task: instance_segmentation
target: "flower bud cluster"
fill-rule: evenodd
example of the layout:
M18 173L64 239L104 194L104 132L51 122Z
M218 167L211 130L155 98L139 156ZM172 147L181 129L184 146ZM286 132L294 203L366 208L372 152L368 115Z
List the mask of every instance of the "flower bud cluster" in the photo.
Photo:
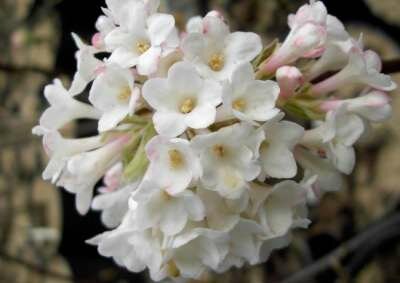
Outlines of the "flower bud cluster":
M32 132L43 137L43 145L50 160L42 176L75 195L77 210L84 215L91 209L101 211L102 222L111 229L87 242L98 246L99 254L111 258L134 273L148 269L153 280L189 278L198 278L206 270L222 272L234 267L265 262L273 250L289 245L293 228L307 228L310 222L307 217L307 205L316 202L324 192L340 190L343 174L351 174L355 164L354 145L366 131L370 123L381 122L389 118L391 111L389 96L383 92L397 87L390 77L381 73L380 57L371 50L363 50L362 43L351 38L339 20L329 14L321 1L311 1L289 17L290 33L282 44L275 44L263 49L261 37L251 32L232 32L221 14L214 11L203 17L191 18L184 33L178 33L173 16L158 12L159 0L106 0L107 6L95 25L98 30L89 45L73 34L77 47L77 71L69 90L58 80L46 87L44 93L50 105ZM64 138L59 132L66 124L78 119L90 119L98 122L98 135L79 139ZM360 95L349 98L340 95L340 87L356 82L366 88ZM89 89L89 104L79 101L77 96ZM311 120L313 127L305 129L304 119ZM103 184L95 194L95 185L102 180ZM296 122L285 119L286 115L296 118ZM308 64L299 64L299 59L308 60ZM99 53L110 55L99 60ZM326 73L332 76L321 80Z

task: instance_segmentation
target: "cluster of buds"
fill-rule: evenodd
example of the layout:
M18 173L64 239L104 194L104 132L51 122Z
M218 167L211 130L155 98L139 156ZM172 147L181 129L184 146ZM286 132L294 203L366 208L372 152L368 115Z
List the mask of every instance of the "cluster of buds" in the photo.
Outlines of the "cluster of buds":
M50 105L32 132L43 137L43 145L51 160L42 175L76 196L76 209L83 215L90 209L101 211L102 222L111 229L87 242L97 246L100 253L135 273L148 269L153 280L197 278L206 270L222 272L234 267L265 262L273 250L289 245L293 228L307 228L310 222L307 217L307 205L316 202L324 192L340 190L343 174L350 174L355 164L354 145L366 131L371 123L382 122L390 116L391 108L388 95L384 93L397 87L390 77L381 73L381 60L375 52L363 49L362 42L351 38L340 21L329 14L321 1L313 1L301 7L296 14L289 16L290 33L282 44L276 42L264 48L260 36L249 32L232 32L221 14L213 11L202 17L191 18L184 33L178 33L173 16L158 12L159 0L106 0L107 5L96 24L98 30L89 46L73 34L77 47L77 71L69 90L58 80L45 88L44 94ZM80 139L63 138L59 130L75 119L98 120L98 135ZM358 97L342 97L340 90L343 86L355 83L366 87ZM89 89L89 104L76 100L85 89ZM94 192L95 186L101 179L104 185Z

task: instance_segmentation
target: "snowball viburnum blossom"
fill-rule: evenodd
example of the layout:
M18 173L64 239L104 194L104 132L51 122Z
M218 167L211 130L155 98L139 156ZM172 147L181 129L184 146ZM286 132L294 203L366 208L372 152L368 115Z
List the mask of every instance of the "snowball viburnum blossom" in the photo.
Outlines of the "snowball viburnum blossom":
M233 199L240 198L243 193L248 186L248 182L253 180L260 174L260 167L255 160L255 157L252 150L247 146L249 137L249 132L246 125L239 124L234 126L224 128L214 133L201 135L197 136L192 140L192 144L195 150L199 152L203 170L203 175L201 179L208 188L217 191L223 196L229 199Z
M195 19L196 22L191 24L189 32L183 40L181 48L186 59L194 64L201 75L205 77L220 80L228 79L238 64L251 61L261 52L262 48L261 38L256 34L252 33L236 32L230 33L229 28L220 15L215 12L211 12L201 20Z
M223 90L223 101L225 112L230 112L238 119L249 122L258 121L266 121L272 118L278 114L280 110L274 107L279 94L279 88L276 82L270 81L263 81L255 80L255 75L252 67L250 63L245 63L237 67L233 73L230 82L225 84Z
M147 155L150 161L150 165L146 176L155 180L168 194L173 195L179 194L189 187L192 181L197 181L200 177L202 173L202 168L198 158L192 150L188 141L184 139L169 139L159 136L157 136L148 142L146 149Z
M155 110L153 121L158 134L170 137L175 137L181 135L187 128L200 129L206 128L214 123L216 115L216 106L221 103L221 86L214 81L202 79L194 67L189 63L184 63L180 62L171 67L168 73L168 78L156 78L148 80L143 87L143 97Z
M89 99L93 106L103 113L99 121L98 130L102 132L110 130L114 128L129 114L133 114L135 110L136 104L139 98L139 90L135 87L133 74L130 70L121 68L115 65L106 66L103 71L94 81L90 92Z
M106 0L106 6L96 23L97 33L92 36L91 44L85 44L77 35L73 34L77 47L77 71L68 90L57 80L45 87L44 94L50 105L44 112L32 133L43 137L43 146L50 160L42 176L75 195L76 209L83 215L91 209L101 212L101 221L111 230L88 240L89 244L96 245L100 254L133 272L148 271L154 281L199 279L205 271L224 272L232 268L265 262L274 250L290 245L293 229L309 227L307 204L315 205L324 193L339 190L343 183L343 174L350 174L356 163L355 144L372 123L382 122L391 116L390 91L396 86L390 76L381 74L382 65L378 53L363 48L362 39L354 40L339 20L329 14L321 1L311 1L289 17L290 33L282 44L273 44L263 49L260 36L249 32L232 32L220 13L213 11L202 17L193 17L180 37L173 16L159 13L160 0ZM60 132L64 126L80 118L98 121L97 134L76 139L62 136ZM339 88L356 82L365 87L359 95L344 97ZM315 80L328 71L337 72L325 80ZM77 100L88 91L88 104Z
M144 75L149 75L156 72L160 58L165 56L178 47L179 42L177 32L175 28L175 21L172 15L156 13L148 16L146 12L146 5L137 1L128 1L125 8L128 10L119 11L116 16L120 25L108 34L105 38L105 47L113 52L109 60L124 67L132 67L136 66L139 74ZM116 5L120 8L119 4Z

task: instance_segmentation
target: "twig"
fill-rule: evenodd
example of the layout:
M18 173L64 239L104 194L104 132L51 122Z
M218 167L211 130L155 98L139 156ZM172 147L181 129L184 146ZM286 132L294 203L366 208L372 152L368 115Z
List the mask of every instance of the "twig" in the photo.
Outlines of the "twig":
M56 272L42 267L35 264L31 262L26 261L22 259L11 256L7 254L2 251L0 251L0 259L3 260L15 263L42 274L51 277L66 281L72 281L72 277L71 277L67 275Z
M334 268L335 264L342 261L345 258L353 253L361 247L363 247L371 242L383 241L387 241L389 237L384 236L381 234L387 234L393 237L398 235L400 231L393 233L393 229L400 230L400 212L397 212L386 219L379 220L375 225L356 236L332 252L313 263L282 282L283 283L293 283L310 282L311 279L327 269Z

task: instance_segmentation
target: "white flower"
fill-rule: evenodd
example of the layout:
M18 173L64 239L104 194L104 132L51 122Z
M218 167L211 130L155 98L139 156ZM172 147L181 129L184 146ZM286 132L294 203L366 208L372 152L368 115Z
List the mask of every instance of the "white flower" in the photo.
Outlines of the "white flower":
M170 247L174 249L171 263L175 264L175 275L178 275L184 278L198 278L208 269L216 270L227 255L229 250L229 237L227 233L216 231L210 229L188 225L183 232L173 239Z
M101 179L108 169L109 169L118 162L121 157L121 153L125 145L130 140L129 136L122 136L99 149L89 152L81 153L70 158L59 179L57 185L65 188L69 192L76 194L76 207L79 213L86 214L89 209L93 195L94 186Z
M135 218L135 211L130 211L125 217L121 225L116 229L99 235L87 241L87 243L98 246L98 252L105 257L112 257L116 262L118 264L125 267L132 272L141 272L147 267L152 270L160 270L163 259L161 246L162 236L158 231L149 229L141 231L133 229Z
M305 174L306 178L310 178L314 176L318 176L312 188L314 193L318 198L322 193L332 191L337 191L341 189L343 185L343 178L339 171L334 167L330 161L325 158L316 155L306 149L300 147L296 149L296 159L299 163L305 170Z
M349 61L345 68L344 68L339 72L331 77L313 86L312 91L315 95L322 95L333 91L345 85L357 83L364 84L376 89L387 91L394 90L397 86L390 76L380 73L381 69L381 65L379 57L376 53L370 50L363 52L356 48L353 48L349 55Z
M339 108L345 104L348 111L357 114L361 117L369 121L374 122L382 122L390 118L392 112L392 108L390 104L390 100L389 96L385 93L380 91L371 91L371 92L356 98L341 100L330 100L322 102L320 108L325 111L330 111L335 110Z
M296 90L304 83L304 78L302 74L298 68L290 66L283 66L278 69L276 73L276 79L278 83L280 90L280 97L287 99L294 95Z
M123 218L129 210L129 204L128 200L133 191L140 185L140 181L137 182L130 184L117 188L112 191L102 191L101 190L102 194L96 196L93 200L91 207L94 211L95 210L101 211L101 219L105 226L109 228L117 227L121 222Z
M238 32L230 33L229 28L220 16L216 13L211 12L204 17L201 23L202 27L200 29L198 23L193 23L188 35L183 40L181 47L184 53L185 59L193 62L200 73L203 77L221 80L228 79L237 65L245 62L249 62L255 58L262 50L262 45L260 37L253 33Z
M103 141L101 136L97 136L88 138L80 139L66 139L62 137L58 131L50 131L45 133L43 137L43 146L50 159L48 164L42 175L43 179L47 180L51 179L54 183L60 175L66 164L69 159L73 156L80 153L93 150L100 147L104 145L104 141Z
M256 222L252 220L244 219L240 219L240 220L233 230L229 232L230 237L229 244L229 253L219 267L217 272L224 272L233 267L239 268L243 267L246 262L253 265L260 263L260 250L265 238L265 232L262 226Z
M359 41L355 41L352 37L344 41L334 41L328 43L324 52L320 58L312 65L310 69L307 73L307 79L312 80L316 78L321 75L330 71L334 71L339 70L347 65L349 59L349 55L352 49L362 49L361 37Z
M105 41L107 49L113 52L109 60L118 64L122 67L132 67L136 66L140 75L150 75L156 72L158 67L159 59L167 55L178 47L179 43L177 32L175 28L175 21L172 15L155 13L147 17L146 12L146 7L141 3L134 3L126 8L127 10L121 11L122 14L120 22L120 26L116 28L106 36Z
M109 9L103 9L104 12L112 17L116 24L123 25L129 22L129 20L134 21L136 19L130 19L131 13L130 9L138 4L143 5L144 9L144 15L148 16L156 13L160 5L160 0L127 0L123 1L119 0L106 0L107 8Z
M207 188L217 191L222 196L231 199L239 199L248 187L248 182L253 180L260 174L260 167L255 160L256 157L254 152L258 152L258 148L249 148L251 137L254 133L251 132L248 125L242 124L237 124L233 126L222 128L217 132L201 135L197 135L192 141L192 146L200 155L201 162L203 167L203 175L201 179ZM252 144L258 147L261 141L255 142L251 141ZM263 136L257 136L262 140Z
M290 229L299 227L303 228L307 228L310 222L307 218L308 211L306 205L306 190L299 184L293 181L284 181L274 186L272 190L265 201L265 202L259 213L260 222L264 229L268 239L271 239L283 237L289 233Z
M169 195L176 195L182 192L189 187L191 183L196 181L201 177L202 169L199 160L192 150L189 141L182 139L170 139L160 136L156 136L146 144L146 151L150 164L145 177L153 180L166 191Z
M297 168L296 161L293 155L292 151L294 147L301 139L304 133L304 129L299 125L295 123L287 121L282 121L284 114L276 116L277 117L263 125L263 129L265 132L265 139L260 148L260 159L263 171L266 176L276 178L293 178L297 173Z
M189 220L196 221L201 221L204 217L204 206L200 198L191 191L187 190L175 196L171 195L156 183L156 181L145 179L136 192L132 195L132 199L137 203L136 214L137 212L137 224L140 229L159 227L164 234L168 236L176 235L177 233L181 232Z
M105 51L105 43L104 41L106 36L112 31L116 28L116 26L112 18L108 16L104 15L101 15L97 20L95 24L95 28L99 31L93 35L91 41L93 47L100 51Z
M249 122L258 121L266 121L272 118L278 114L280 110L274 107L279 94L279 88L276 82L255 80L255 76L252 65L249 63L243 63L234 70L229 83L224 84L223 93L223 107L225 107L227 112L231 112L238 119Z
M267 73L273 73L281 66L292 63L303 57L316 57L323 53L326 42L328 30L327 29L327 20L328 16L326 8L321 1L310 1L310 4L305 4L297 11L296 15L289 15L289 24L291 31L283 43L267 62L260 67Z
M82 93L89 83L92 82L102 69L104 67L104 63L100 60L95 57L95 54L99 52L97 49L82 42L82 40L76 34L72 33L72 36L79 50L76 52L77 66L77 71L73 79L71 86L69 90L70 94L74 96Z
M203 80L192 65L184 62L180 62L171 67L168 73L168 79L158 78L148 80L143 87L143 97L155 110L153 121L158 134L170 137L175 137L180 135L189 127L195 129L200 129L208 127L215 121L216 111L216 106L221 103L221 88L218 83L208 80Z
M355 162L355 152L353 146L360 137L364 133L365 127L363 120L357 115L348 111L346 104L344 104L336 110L328 112L325 122L318 127L306 132L303 139L302 144L318 150L327 155L328 159L335 165L337 169L346 174L350 174L354 168Z
M101 112L89 105L75 100L63 86L60 80L56 79L54 83L45 87L44 94L51 107L46 109L40 118L39 124L42 127L49 130L56 130L60 129L67 124L76 119L99 119L101 115Z
M139 90L135 86L133 73L127 69L123 69L116 65L109 65L104 70L94 81L90 92L89 99L93 106L103 112L103 113L99 121L98 128L99 132L102 132L110 130L114 128L129 114L133 114L135 110L135 107L139 98Z
M205 210L207 226L211 229L215 230L224 231L228 232L234 228L240 219L240 215L247 207L249 202L249 198L245 195L238 199L234 200L226 199L222 197L216 192L206 189L200 186L196 192L197 194L205 205Z

